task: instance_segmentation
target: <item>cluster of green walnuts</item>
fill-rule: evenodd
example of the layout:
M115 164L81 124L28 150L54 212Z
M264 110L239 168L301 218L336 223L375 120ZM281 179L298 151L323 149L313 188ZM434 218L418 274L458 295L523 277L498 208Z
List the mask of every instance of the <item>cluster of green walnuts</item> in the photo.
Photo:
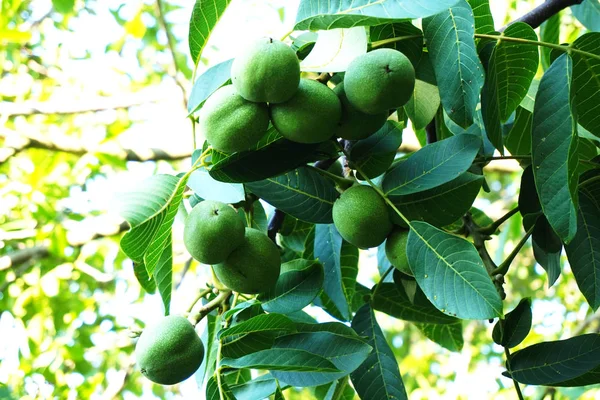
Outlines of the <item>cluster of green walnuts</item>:
M319 143L337 137L347 140L365 139L380 129L393 111L407 103L413 92L415 81L414 68L406 56L393 49L374 50L356 58L348 67L343 80L333 89L321 81L301 78L299 61L294 51L282 42L268 38L262 38L249 47L233 61L231 74L232 85L223 86L209 97L199 113L199 126L212 148L227 153L249 150L263 137L271 124L286 139L300 143ZM280 275L281 261L279 248L264 232L251 228L247 228L232 206L221 202L206 200L196 205L185 220L184 243L191 256L201 263L211 265L219 283L238 293L255 294L267 291L275 285ZM341 236L351 244L364 249L379 246L387 237L386 254L391 263L402 272L411 274L406 257L407 230L393 225L386 202L373 188L358 183L344 191L333 206L333 221ZM175 384L188 378L198 369L204 359L204 347L193 325L183 316L167 316L155 325L145 329L136 345L136 360L141 371L148 379L161 384Z

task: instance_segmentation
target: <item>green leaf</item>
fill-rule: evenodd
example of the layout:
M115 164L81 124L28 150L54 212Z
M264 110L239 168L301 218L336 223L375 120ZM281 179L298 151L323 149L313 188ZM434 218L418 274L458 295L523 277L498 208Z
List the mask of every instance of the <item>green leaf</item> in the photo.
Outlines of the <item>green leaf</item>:
M396 49L408 57L412 64L416 67L423 53L423 35L421 30L408 21L379 25L370 27L369 38L371 42L375 42L388 39L397 38L407 38L402 40L386 44L380 47Z
M426 146L399 163L385 175L382 185L383 190L387 196L407 195L431 189L451 181L455 179L470 167L481 146L481 141L477 136L464 134L451 137Z
M521 343L526 337L530 331L532 322L531 299L529 298L524 298L519 303L512 311L506 314L504 320L498 320L493 330L493 338L494 342L504 347L510 348L515 347Z
M404 124L389 120L385 125L374 134L365 139L356 141L352 147L348 158L351 168L359 169L369 178L373 178L378 176L385 172L391 165L402 142L402 133Z
M231 386L231 390L238 400L261 400L267 398L275 393L278 388L277 381L272 378L264 378L260 376L250 381L239 385Z
M171 234L171 227L183 196L189 174L185 174L181 178L169 175L156 175L144 180L138 189L121 194L119 198L120 214L132 227L122 238L120 244L123 251L136 263L144 263L149 276L153 276L155 268Z
M152 294L156 292L156 281L149 276L147 271L143 262L133 262L133 266L134 274L137 280L146 292Z
M332 212L333 204L339 195L333 182L312 169L307 167L303 167L279 176L261 181L246 184L247 188L272 206L292 216L307 222L325 224L332 222Z
M316 332L314 333L299 333L278 338L272 351L278 352L293 349L303 350L322 357L331 362L340 372L292 372L274 371L273 376L279 380L292 386L307 387L320 385L334 381L352 372L362 364L373 348L357 337L337 335L329 332Z
M576 94L574 100L579 122L585 128L599 138L600 136L600 61L599 59L576 53L571 53L573 64L572 70L573 76L573 89ZM572 47L595 55L600 57L600 33L596 32L589 32L578 38L572 45Z
M568 55L563 55L555 61L542 78L537 94L533 116L532 161L536 187L543 211L553 229L564 242L568 243L575 235L577 228L577 194L576 190L577 178L575 174L578 161L576 152L577 146L577 134L575 117L572 110L571 91L572 61Z
M581 4L571 5L571 11L576 18L590 31L600 31L600 2L597 0L584 0Z
M325 322L321 323L297 323L298 332L308 333L315 332L328 332L344 336L353 336L358 337L357 333L351 328L343 323L335 322Z
M204 72L201 76L196 79L189 97L188 104L188 113L191 114L197 112L212 93L228 82L230 78L231 66L233 62L233 58L213 66Z
M303 259L313 259L314 239L315 225L310 223L305 222L288 215L286 215L283 226L279 232L280 234L280 244L284 247L292 250L298 253Z
M358 249L348 243L343 241L339 233L333 224L325 225L316 225L315 236L315 258L319 260L323 265L324 269L324 278L323 295L339 313L341 319L348 321L351 317L350 302L354 294L353 290L356 282L356 278L358 271Z
M428 53L424 53L419 63L416 68L416 80L413 95L404 108L413 125L413 128L417 130L425 128L434 118L440 105L440 95L432 65Z
M512 155L526 155L531 153L532 128L533 120L533 114L523 107L519 106L516 111L515 120L504 142L505 146Z
M570 265L580 290L585 297L591 307L595 310L600 306L600 192L600 185L597 180L596 183L587 184L582 187L579 192L580 198L578 214L578 229L574 238L565 248Z
M488 319L497 317L502 315L502 303L500 297L485 268L481 259L474 246L466 240L440 230L426 223L414 221L411 225L407 246L407 254L410 267L419 285L430 301L443 313L463 319Z
M436 308L431 303L418 288L413 300L410 298L401 284L391 283L381 283L372 300L372 304L374 309L385 313L395 318L417 323L432 324L456 324L458 320L441 312Z
M461 127L466 128L472 125L484 80L483 69L476 50L474 38L474 29L475 23L472 10L468 3L464 0L460 0L455 6L423 20L423 28L431 60L434 68L441 97L441 102L449 117Z
M271 348L278 333L277 331L261 331L263 332L250 333L236 336L228 337L223 340L222 351L222 357L237 358L242 357L247 355Z
M272 126L266 134L253 149L237 153L229 154L223 153L213 149L211 152L213 164L209 172L212 177L220 182L242 183L259 181L288 172L304 164L311 159L318 148L319 144L305 144L292 142L282 137Z
M67 14L72 12L74 8L75 4L75 0L52 0L52 4L54 9L60 13L63 14Z
M156 266L154 273L154 278L165 309L165 315L169 315L170 309L172 286L173 253L171 236L169 236L165 247Z
M410 221L419 220L427 222L435 226L441 227L452 223L463 216L471 207L480 190L484 180L483 176L466 172L449 182L429 190L404 196L393 196L391 199L394 204L405 217Z
M231 391L228 385L224 382L221 383L221 391L219 390L219 386L217 380L215 376L211 376L207 383L206 390L206 400L236 400L236 398ZM223 397L220 397L222 393Z
M202 52L207 43L211 33L220 18L231 1L232 0L196 0L192 13L189 28L189 33L188 37L190 52L194 65L197 66L201 59Z
M426 0L380 0L376 1L366 0L361 0L349 2L333 2L322 0L301 0L297 14L294 30L319 30L324 29L347 28L358 26L371 26L408 19L423 18L437 13L455 4L457 0L438 0L434 2Z
M501 123L506 121L517 108L527 93L538 67L539 57L537 47L526 44L500 40L493 51L488 66L488 71L482 94L482 109L487 135L496 148L502 154L504 149ZM526 23L517 22L509 25L501 36L537 41L537 36L533 29Z
M460 352L462 349L464 344L463 331L463 326L462 321L459 320L452 324L416 324L417 328L428 338L434 342L447 349L454 352Z
M368 337L368 343L373 349L365 361L350 375L353 385L361 399L408 399L406 392L394 353L386 341L384 334L378 324L373 309L367 304L358 310L352 321L352 328L361 336Z
M220 367L261 369L266 369L272 371L305 372L328 373L338 374L339 370L332 362L324 357L299 348L273 348L250 354L236 359L228 358L223 358L220 363Z
M510 357L510 368L509 372L513 379L521 383L536 385L552 385L582 376L600 365L600 334L586 334L563 340L544 342L533 345L516 352Z
M561 19L560 13L557 13L540 25L540 38L542 42L558 44L559 42ZM545 47L540 47L541 55L541 59L544 70L547 70L551 64L551 59L550 55L552 49Z
M523 228L527 231L535 224L541 213L541 206L535 186L535 183L532 166L528 166L523 172L521 178L520 189L518 201L519 211L523 218Z
M544 269L548 276L548 288L553 285L561 274L561 265L560 258L562 250L562 243L560 239L552 229L545 216L540 216L536 221L532 236L532 245L535 259Z
M310 304L322 289L324 278L323 266L319 262L315 261L298 259L282 264L280 275L274 288L260 295L259 299L264 310L271 313L279 313L286 314L301 310L306 306Z
M274 314L264 314L253 317L234 326L221 331L218 337L222 340L228 337L252 333L263 332L293 332L296 330L294 322L285 316L280 314L272 313Z
M494 33L495 31L494 23L489 4L489 0L467 0L473 11L475 24L475 30L477 34L487 34Z

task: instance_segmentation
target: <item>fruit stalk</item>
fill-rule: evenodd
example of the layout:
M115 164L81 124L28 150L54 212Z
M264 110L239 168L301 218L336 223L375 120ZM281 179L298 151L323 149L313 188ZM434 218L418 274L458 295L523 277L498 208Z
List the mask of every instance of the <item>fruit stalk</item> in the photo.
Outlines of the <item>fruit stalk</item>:
M219 293L215 298L204 305L201 304L201 297L198 301L194 306L187 319L195 326L207 315L212 311L223 306L228 301L232 294L232 291L228 290L224 290L219 292Z

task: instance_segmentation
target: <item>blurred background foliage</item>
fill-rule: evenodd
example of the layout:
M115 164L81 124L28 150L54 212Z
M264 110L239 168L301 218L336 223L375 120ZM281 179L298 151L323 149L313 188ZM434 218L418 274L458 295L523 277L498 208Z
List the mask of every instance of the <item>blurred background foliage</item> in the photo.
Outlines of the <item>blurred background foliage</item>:
M185 104L192 85L192 63L188 55L187 32L193 2L181 0L105 0L1 0L0 23L0 399L202 398L193 378L172 388L154 385L132 367L133 342L127 330L139 328L164 312L158 295L145 295L134 277L131 264L118 249L119 234L127 228L111 209L112 199L136 182L157 172L178 172L188 165L193 146L192 131ZM380 314L376 315L394 349L410 399L515 399L512 383L500 375L503 370L502 348L492 343L490 322L465 322L463 349L454 353L428 340L416 326ZM508 276L506 309L512 309L524 296L533 298L533 330L521 346L598 330L598 318L592 315L567 266L555 286L548 288L545 273L534 261L530 245L525 247ZM238 36L281 35L292 27L298 0L234 0L212 36L197 73L236 54ZM495 220L516 205L521 171L516 163L492 163L486 174L491 193L481 193L476 205ZM181 241L181 217L174 226L174 312L183 312L207 278L205 267L190 262ZM519 216L513 217L491 244L496 263L504 259L524 233ZM553 389L526 387L523 393L530 398L581 399L600 398L599 391L593 388ZM531 9L541 0L491 1L497 28ZM560 25L560 42L571 41L585 29L567 9L553 22ZM376 252L361 252L359 281L369 286L378 279ZM402 151L414 150L417 142L413 131L406 129ZM314 398L315 393L286 391L287 399Z

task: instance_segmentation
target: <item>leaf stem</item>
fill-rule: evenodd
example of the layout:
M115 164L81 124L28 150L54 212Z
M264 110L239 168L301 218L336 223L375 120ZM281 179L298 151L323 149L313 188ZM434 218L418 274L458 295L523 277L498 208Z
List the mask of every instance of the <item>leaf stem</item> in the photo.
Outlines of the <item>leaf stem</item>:
M499 227L505 222L520 211L518 206L508 212L500 218L488 226L479 228L478 231L482 234L487 235L491 235L496 232Z
M510 265L527 241L531 235L536 224L533 224L526 233L524 237L519 241L513 250L501 265L497 269L492 272L492 276L499 275L505 275L508 270Z
M371 48L375 48L383 46L387 44L394 43L400 41L413 39L422 38L422 35L408 35L406 36L402 36L391 38L381 40L377 41L371 43Z
M188 314L191 313L191 312L196 304L197 303L208 294L212 292L213 289L211 288L207 288L198 292L197 296L196 297L192 303L191 301L191 303L187 310Z
M391 272L395 267L392 264L381 277L379 281L375 287L375 290L374 290L372 295L371 298L374 299L376 294L379 289L379 288L386 278Z
M523 394L522 393L518 382L513 378L512 380L519 400L524 400ZM510 372L510 352L508 348L504 346L505 354L507 359L506 363L509 370Z
M219 393L220 400L225 400L223 392L221 374L221 368L220 364L222 355L222 340L219 338L218 343L217 354L215 363L216 365L215 372L217 376L216 377ZM237 302L239 297L239 293L235 292L230 308L234 308ZM230 320L226 319L223 322L222 331L228 327L229 321Z
M232 290L224 290L219 292L219 293L215 298L204 305L200 304L201 299L195 304L193 308L188 317L188 320L195 326L207 315L212 311L223 306L228 301L232 294Z
M280 41L284 41L286 39L294 32L294 28L292 28L292 29L284 34L285 35L280 38Z
M357 182L351 179L341 177L322 169L313 166L307 165L308 168L313 170L325 177L330 179L335 182L337 186L341 187L343 189L349 188Z

